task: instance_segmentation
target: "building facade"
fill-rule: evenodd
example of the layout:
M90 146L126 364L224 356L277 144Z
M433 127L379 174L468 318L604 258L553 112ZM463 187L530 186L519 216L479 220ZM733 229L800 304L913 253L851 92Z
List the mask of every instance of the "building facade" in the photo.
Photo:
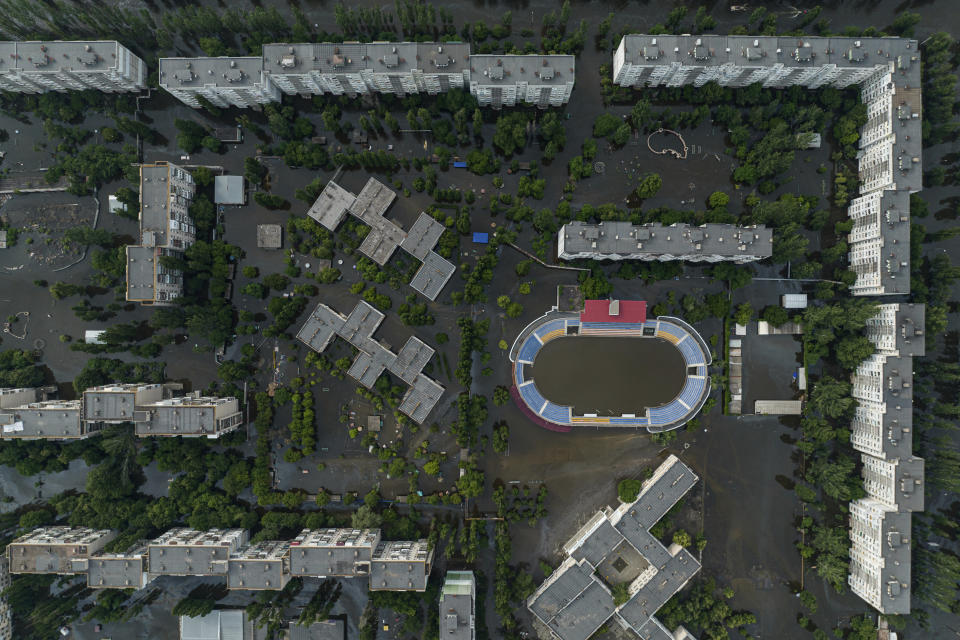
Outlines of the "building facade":
M525 104L534 105L542 109L549 107L560 107L568 102L572 93L575 77L575 55L471 55L469 71L470 91L477 99L480 105L497 109Z
M0 42L0 90L21 93L43 93L48 91L95 90L110 93L139 91L147 88L147 71L145 63L128 49L115 41L45 41L11 42Z
M126 300L146 305L169 306L183 293L183 272L162 263L164 257L183 258L183 252L196 241L196 230L188 211L197 189L191 173L176 165L162 161L140 166L140 243L126 247Z
M0 595L0 640L12 640L12 612L6 598ZM11 584L8 559L5 555L0 557L0 594Z
M193 58L159 58L159 86L189 106L196 108L202 107L201 98L218 107L225 108L230 107L249 108L280 101L280 91L264 71L264 57L197 57Z
M558 258L568 260L576 259L664 261L683 260L693 262L725 262L746 263L764 259L772 256L773 238L772 229L762 226L741 227L724 224L706 224L697 226L678 223L668 226L657 223L634 225L628 222L607 221L598 223L572 221L563 226L558 234Z

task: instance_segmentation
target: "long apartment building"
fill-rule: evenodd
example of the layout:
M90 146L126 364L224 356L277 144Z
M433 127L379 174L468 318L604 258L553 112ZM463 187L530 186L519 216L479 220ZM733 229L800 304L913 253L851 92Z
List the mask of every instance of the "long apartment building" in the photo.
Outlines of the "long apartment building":
M631 631L645 640L672 640L686 636L686 630L682 628L669 632L656 617L656 612L700 570L700 564L694 556L676 543L666 547L649 531L698 481L696 474L672 454L644 484L636 500L613 509L608 507L596 514L563 546L567 558L527 600L527 607L556 640L586 640L612 618L625 631ZM614 604L611 588L627 582L629 599L623 604Z
M249 544L249 532L244 529L216 529L203 531L186 528L175 528L146 543L141 542L122 553L103 551L116 536L114 531L54 526L41 528L16 539L8 545L4 560L8 560L11 574L85 574L89 588L142 588L159 576L223 576L229 589L244 590L280 590L294 576L323 578L332 577L370 577L369 590L425 591L432 567L433 553L426 540L382 542L380 530L333 529L305 530L294 540L274 540Z
M734 225L710 223L698 226L678 223L667 226L657 223L634 225L628 222L608 221L597 223L574 221L564 225L558 233L558 258L568 260L574 259L664 261L682 260L693 262L724 262L747 263L771 257L773 244L772 229L764 226L739 227Z
M446 638L450 640L476 640L476 581L473 573L469 571L447 571L441 592L439 604L439 618L440 638Z
M135 92L147 88L147 71L145 63L128 49L115 41L35 41L21 42L8 41L0 43L0 90L18 93L42 93L50 91L93 90L111 93L122 92Z
M527 104L543 108L561 106L569 101L575 80L575 56L568 55L471 55L469 42L431 43L346 42L342 43L278 43L264 45L262 57L160 58L160 86L185 103L195 108L201 106L198 96L202 96L214 105L247 108L280 101L281 93L304 96L328 94L351 96L378 94L408 95L422 93L433 95L455 89L466 89L477 98L480 105L498 108Z
M851 425L851 444L862 453L864 487L868 496L850 503L851 559L848 580L851 590L884 614L904 614L910 611L911 558L910 551L911 513L924 510L924 460L912 455L912 379L913 357L925 355L924 304L895 303L879 305L877 315L868 320L865 332L878 351L860 365L852 377L852 395L858 403Z
M280 101L280 91L265 71L265 57L231 57L159 58L159 86L189 106L199 109L201 96L215 106L247 108Z
M140 166L140 244L126 246L126 300L147 305L167 306L183 294L183 273L162 263L161 257L166 256L182 258L183 252L195 242L196 231L188 210L197 190L193 178L185 169L167 162L157 162Z
M495 109L527 104L542 108L562 106L570 100L575 80L575 55L471 55L470 60L470 91L477 99L480 106L489 106Z
M96 435L108 424L133 423L137 436L185 436L217 438L238 428L244 422L238 399L233 397L219 398L202 396L198 393L182 397L165 398L162 384L118 383L88 388L79 400L54 400L35 402L0 410L0 439L48 439L55 440L78 439Z
M432 95L468 85L469 76L470 45L462 43L420 43L408 42L396 43L375 42L371 43L304 43L263 45L264 72L280 90L290 95L360 95L374 93L394 94L400 96L423 93Z
M613 81L623 87L700 86L713 81L722 86L741 87L756 83L771 88L798 86L809 88L858 86L867 110L868 121L861 129L858 163L860 196L850 203L849 214L855 225L849 237L849 266L858 276L851 290L854 295L884 295L910 293L909 244L909 194L922 189L921 152L922 147L920 54L917 40L898 38L637 35L624 35L613 57Z

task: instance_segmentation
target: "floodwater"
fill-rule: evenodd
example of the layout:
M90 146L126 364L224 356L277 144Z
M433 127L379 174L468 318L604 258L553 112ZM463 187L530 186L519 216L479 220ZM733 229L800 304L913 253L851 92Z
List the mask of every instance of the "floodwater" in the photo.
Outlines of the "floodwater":
M537 355L531 372L538 390L548 399L562 405L572 405L576 415L595 414L604 416L630 414L643 415L646 408L665 404L677 396L682 389L685 373L683 358L677 349L667 341L657 338L646 338L577 336L554 339L543 346Z

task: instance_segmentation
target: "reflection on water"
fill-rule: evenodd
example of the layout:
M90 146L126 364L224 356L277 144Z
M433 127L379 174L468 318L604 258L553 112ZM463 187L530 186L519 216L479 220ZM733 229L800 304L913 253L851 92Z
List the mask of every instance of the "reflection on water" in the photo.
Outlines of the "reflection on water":
M644 415L646 407L662 406L680 394L685 376L684 362L680 353L674 346L659 338L602 337L585 336L558 338L545 344L536 357L532 371L536 386L545 398L562 405L573 405L575 414L621 415L630 413Z

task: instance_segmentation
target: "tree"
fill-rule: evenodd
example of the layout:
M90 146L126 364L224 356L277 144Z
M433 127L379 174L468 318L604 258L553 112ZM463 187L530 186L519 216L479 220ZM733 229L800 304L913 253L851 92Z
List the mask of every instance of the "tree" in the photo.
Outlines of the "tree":
M715 265L711 270L711 275L715 280L728 282L731 289L737 289L750 284L754 272L752 268L746 265L736 265L726 262Z
M616 608L630 600L629 587L629 583L624 582L615 584L611 589L611 593L613 598L613 603Z
M382 516L378 513L369 505L363 503L351 517L351 527L358 529L366 529L379 528L383 521Z
M594 138L604 138L615 133L622 123L621 119L614 115L609 113L604 113L596 117L593 125L592 134Z
M856 404L856 400L849 395L851 386L849 382L837 380L829 376L823 376L814 386L810 396L809 405L814 410L829 418L840 418L853 410Z
M735 322L740 325L747 325L752 320L754 313L752 306L748 301L739 305L734 315Z
M769 305L763 309L761 316L763 320L775 327L779 327L785 324L789 321L789 315L787 311L778 305Z
M645 199L653 197L660 189L662 185L662 179L658 173L649 173L641 180L639 185L635 191L636 196L641 199Z
M689 533L682 529L676 531L673 535L672 542L686 548L692 546L692 539Z
M632 478L628 478L618 482L618 498L625 503L630 503L636 500L642 487L642 482L640 479Z
M494 390L493 397L493 401L494 405L498 406L502 406L508 402L510 397L509 391L506 387L502 386L497 386Z

